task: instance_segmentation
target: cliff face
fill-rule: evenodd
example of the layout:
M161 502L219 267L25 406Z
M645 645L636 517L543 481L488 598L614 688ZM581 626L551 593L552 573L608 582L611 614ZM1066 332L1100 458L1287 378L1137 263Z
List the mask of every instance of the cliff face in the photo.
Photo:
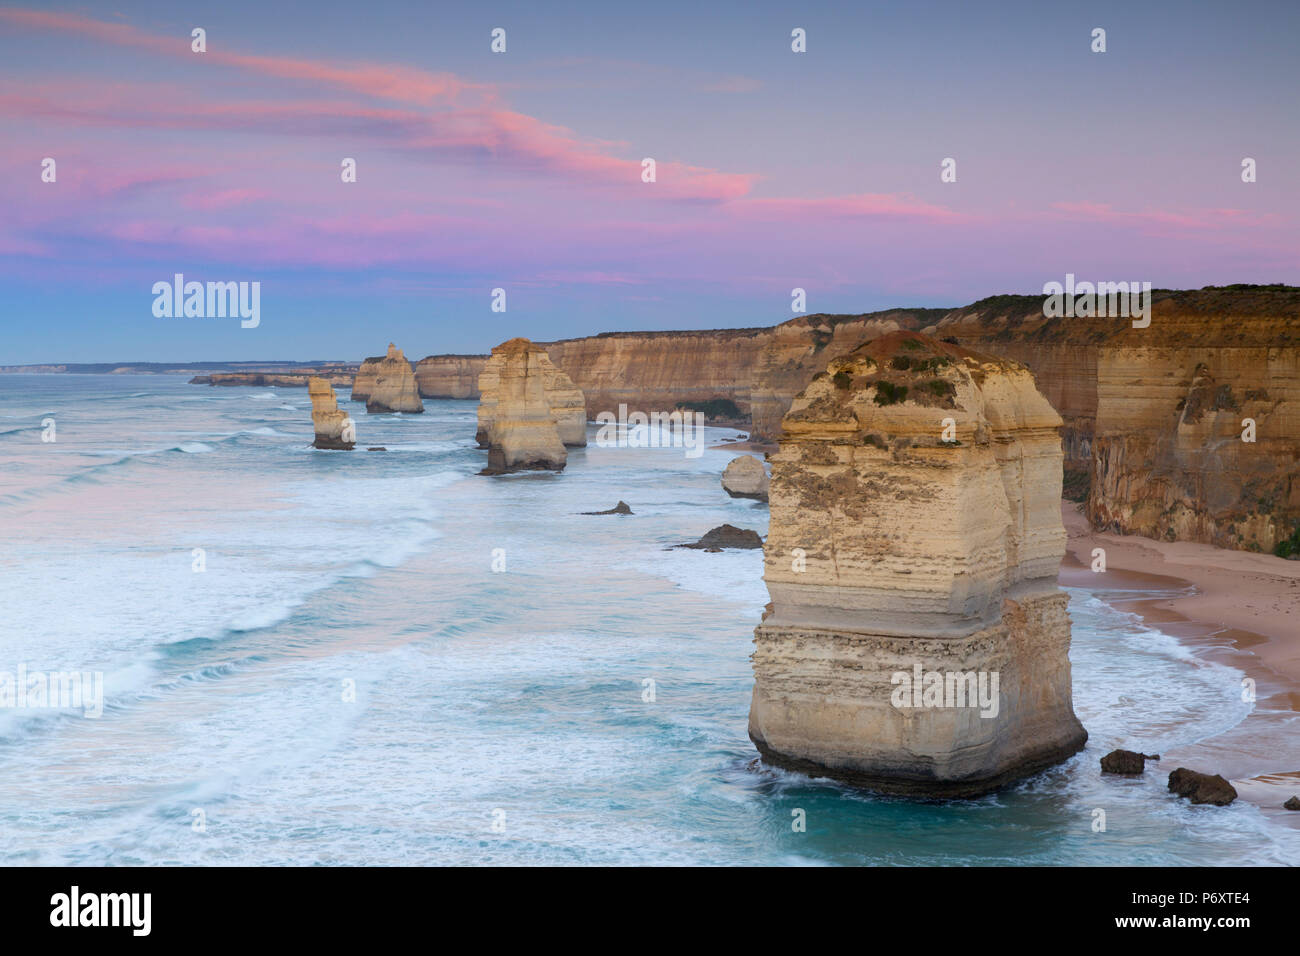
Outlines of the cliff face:
M415 374L419 395L423 398L444 399L480 399L479 378L487 361L487 355L434 355L420 360L416 365Z
M479 378L480 401L477 414L476 440L481 448L490 447L491 429L496 416L501 390L501 372L506 363L515 361L517 352L526 345L530 352L530 365L536 367L542 376L544 400L549 408L562 444L569 447L582 447L586 445L586 425L587 419L584 395L564 372L555 367L542 346L536 346L527 339L517 338L498 346L486 360Z
M1091 474L1086 513L1098 529L1268 552L1300 521L1300 290L1290 287L1232 287L1154 293L1150 327L1138 329L1126 318L1043 318L1042 297L1004 296L952 312L929 331L1023 361L1033 371L1042 391L1063 414L1068 464ZM1241 440L1247 418L1255 422L1255 442Z
M514 338L494 348L484 371L483 392L494 399L487 426L488 466L482 473L492 475L528 470L563 470L567 455L557 427L555 415L547 399L546 386L551 370L544 349L524 338Z
M1067 757L1081 748L1087 736L1072 712L1067 599L1054 583L1066 540L1059 509L1061 478L1060 418L1034 386L1031 374L1016 364L906 332L887 335L835 361L809 384L786 416L770 485L771 529L765 545L765 575L772 607L756 630L750 736L768 761L893 792L961 796L983 793Z
M757 352L770 334L770 329L691 332L613 333L552 343L546 347L551 360L582 390L592 418L602 411L617 415L620 403L625 403L630 411L671 411L679 404L696 405L713 419L744 420L749 416L752 375Z
M362 364L353 383L352 401L365 401L368 413L401 412L406 413L420 413L424 411L419 395L412 366L405 358L403 352L390 343L385 356L366 359Z
M1094 527L1173 540L1191 540L1226 547L1270 551L1279 540L1288 537L1300 518L1300 353L1296 348L1115 348L1102 351L1098 382L1098 411L1093 478L1086 511Z
M351 420L347 414L338 408L337 402L332 386L325 378L311 377L308 383L309 396L312 403L312 417L315 435L314 448L330 450L352 450L355 443Z

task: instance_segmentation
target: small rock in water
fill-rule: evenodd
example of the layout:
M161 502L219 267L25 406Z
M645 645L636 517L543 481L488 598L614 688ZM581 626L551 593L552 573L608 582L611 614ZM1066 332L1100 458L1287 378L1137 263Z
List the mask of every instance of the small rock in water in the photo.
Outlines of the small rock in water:
M726 466L721 479L723 489L733 498L747 498L768 502L770 480L762 462L754 456L741 456L734 459Z
M1292 795L1283 805L1284 809L1291 811L1300 811L1300 796Z
M1144 773L1145 760L1159 760L1159 755L1148 755L1118 748L1100 759L1102 773L1108 773L1126 775L1138 775Z
M368 451L387 451L387 448L383 446L375 446L367 448Z
M625 501L620 500L614 508L602 511L584 512L579 514L586 515L632 515L632 511Z
M1176 768L1169 776L1168 789L1181 797L1188 797L1193 804L1213 804L1217 806L1225 806L1233 802L1238 796L1237 792L1227 780L1220 775L1210 775L1183 768Z
M678 547L703 550L712 554L727 548L746 549L762 548L763 544L762 539L757 532L750 529L741 529L729 524L725 524L708 531L698 542L679 545Z

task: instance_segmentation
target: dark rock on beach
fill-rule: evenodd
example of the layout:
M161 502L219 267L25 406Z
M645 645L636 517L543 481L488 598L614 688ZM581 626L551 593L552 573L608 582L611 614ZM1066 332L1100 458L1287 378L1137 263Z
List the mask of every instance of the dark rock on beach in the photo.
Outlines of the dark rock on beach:
M1292 795L1283 805L1284 809L1291 811L1300 811L1300 796Z
M1233 802L1238 796L1237 792L1227 780L1220 775L1209 775L1179 767L1169 775L1168 789L1181 797L1188 797L1193 804L1212 804L1218 806L1225 806Z
M698 542L679 545L678 547L716 552L727 548L746 549L762 548L763 541L756 531L738 528L729 524L725 524L708 531Z
M1144 773L1145 760L1160 760L1159 755L1148 755L1118 748L1100 759L1102 773L1108 773L1126 775L1138 775Z

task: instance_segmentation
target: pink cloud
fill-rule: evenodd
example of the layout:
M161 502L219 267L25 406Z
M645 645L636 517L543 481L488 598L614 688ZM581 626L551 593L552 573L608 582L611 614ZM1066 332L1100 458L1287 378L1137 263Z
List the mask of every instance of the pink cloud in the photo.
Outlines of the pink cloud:
M935 222L955 222L965 218L960 214L941 206L930 204L905 194L862 194L850 196L818 198L747 198L727 205L728 211L745 218L779 222L809 221L856 218L921 220Z
M428 104L473 89L485 89L446 73L435 73L398 65L360 63L344 66L337 66L304 59L247 55L224 50L214 42L202 56L202 62L222 64L281 78L306 80L372 96L423 104ZM0 9L0 19L23 27L75 33L110 43L178 56L193 57L190 35L168 36L150 33L130 25L110 23L74 14L16 8Z
M0 110L12 115L137 128L248 128L274 132L348 129L382 135L410 148L471 151L521 166L530 166L608 185L641 186L641 162L610 155L610 143L579 138L574 132L502 106L494 86L470 83L452 75L387 64L359 64L342 67L304 59L244 55L211 47L202 59L277 78L301 79L351 92L442 110L425 112L334 103L266 102L215 104L160 100L155 90L146 97L122 98L120 90L92 90L87 97L68 97L69 105L47 95L9 94L0 97ZM88 35L107 42L179 56L192 56L187 37L168 37L77 15L18 9L0 9L0 19L22 26ZM727 201L745 195L756 180L755 175L728 173L669 160L659 163L657 195L674 199ZM456 105L458 95L471 91L480 94L474 106Z

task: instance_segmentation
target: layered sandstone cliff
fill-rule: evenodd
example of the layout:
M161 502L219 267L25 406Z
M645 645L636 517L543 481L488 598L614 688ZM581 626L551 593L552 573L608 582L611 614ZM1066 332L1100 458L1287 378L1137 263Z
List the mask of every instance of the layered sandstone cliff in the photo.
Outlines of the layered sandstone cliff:
M488 359L487 355L433 355L420 360L415 367L415 375L419 394L422 398L443 399L476 399L480 398L479 378Z
M345 412L339 409L333 387L324 377L310 377L308 384L308 390L312 405L312 418L314 429L314 448L330 450L352 450L356 442L351 419Z
M489 451L488 466L482 473L495 475L528 470L561 470L565 467L567 454L557 426L555 414L547 398L547 385L553 371L544 349L524 338L514 338L493 349L483 374L483 402L491 395L491 412L486 425L486 443Z
M365 402L368 413L402 412L407 413L420 413L424 411L411 364L405 357L402 351L390 343L385 356L368 358L362 363L353 383L352 400Z
M549 358L582 390L593 419L602 411L617 415L622 403L632 412L672 411L679 406L701 410L713 420L743 423L749 416L753 369L758 351L770 335L769 329L736 329L706 331L609 333L547 344Z
M981 794L1060 760L1081 749L1087 735L1072 712L1067 599L1055 582L1066 539L1060 516L1061 463L1060 420L1023 366L911 333L886 335L830 364L804 390L784 419L780 450L772 459L770 534L765 545L765 577L773 603L756 631L750 735L768 761L892 792L952 796ZM925 686L904 694L914 676Z
M1150 326L1138 329L1124 317L1044 318L1042 296L1001 296L952 312L929 331L1020 360L1033 369L1040 388L1064 416L1068 465L1088 472L1087 514L1096 529L1268 552L1300 522L1300 289L1283 286L1242 286L1153 293ZM1248 420L1254 423L1254 442L1243 440Z
M540 369L543 381L544 396L553 418L562 444L568 447L582 447L587 444L586 435L587 412L584 394L567 375L553 364L543 346L535 345L525 338L513 339L494 349L485 362L479 378L480 403L478 407L476 437L479 447L489 447L491 428L496 415L499 399L501 370L507 362L513 361L523 342L532 350L530 361Z

